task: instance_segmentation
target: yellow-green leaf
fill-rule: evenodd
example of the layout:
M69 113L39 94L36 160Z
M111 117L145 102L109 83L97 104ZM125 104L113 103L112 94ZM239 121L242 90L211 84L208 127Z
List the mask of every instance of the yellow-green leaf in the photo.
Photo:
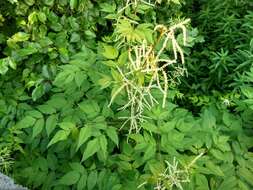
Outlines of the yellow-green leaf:
M119 53L117 49L112 46L108 45L103 44L105 45L103 45L104 51L102 54L105 58L109 59L113 59L117 58Z

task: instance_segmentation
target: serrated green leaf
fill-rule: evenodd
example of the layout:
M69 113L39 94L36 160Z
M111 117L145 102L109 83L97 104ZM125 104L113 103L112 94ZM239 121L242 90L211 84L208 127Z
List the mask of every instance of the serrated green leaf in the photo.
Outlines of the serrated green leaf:
M79 133L78 141L76 150L77 150L91 137L92 133L92 128L89 126L85 126L87 127L82 127Z
M67 139L69 134L70 134L70 131L61 130L57 132L53 138L52 138L47 147L49 147L54 144L60 141L66 140Z
M215 149L211 149L210 152L216 159L222 160L226 159L224 157L224 154L219 150Z
M77 72L75 75L75 81L78 87L81 87L82 84L87 77L83 72Z
M200 174L196 174L195 176L196 180L196 185L200 188L198 189L209 190L208 180L207 179L204 175Z
M46 123L46 131L48 136L50 136L50 135L56 127L57 121L57 115L51 115L47 118Z
M249 86L244 86L242 87L241 88L242 93L248 98L251 99L253 98L253 87Z
M102 3L101 5L100 3L101 11L108 13L113 13L116 9L116 5L113 3L114 4L108 3Z
M60 128L61 128L66 131L71 131L74 127L75 129L75 124L71 122L63 122L59 124Z
M90 190L94 189L95 185L96 187L97 179L97 171L92 171L89 175L87 180L87 184L88 190Z
M238 180L238 186L240 190L250 190L248 185L243 182L244 181Z
M43 23L45 23L47 19L46 14L42 12L38 12L40 13L37 13L38 20Z
M52 97L52 99L51 99L46 103L49 105L57 109L63 108L67 103L66 99L64 97L58 96L54 96L56 97Z
M37 137L42 131L44 127L44 119L42 118L40 119L38 119L35 124L33 128L33 132L32 137L33 138Z
M157 128L154 124L147 122L143 123L141 126L142 128L151 132L157 133L156 132L158 131Z
M161 132L162 133L167 133L175 128L176 124L176 121L172 120L174 121L169 121L164 124L163 125L159 127L159 129Z
M111 127L109 127L106 129L106 133L109 138L118 146L119 142L118 137L118 135L115 128Z
M228 190L235 189L237 185L237 181L235 176L230 176L232 177L226 178L225 179L221 184L218 189L219 190Z
M37 87L33 90L32 94L32 98L34 102L35 101L40 98L44 95L44 87L41 85L40 85L36 86Z
M69 186L77 183L80 178L80 173L77 171L71 171L67 173L59 179L58 184L65 185Z
M56 112L56 109L49 105L48 105L44 104L46 105L41 105L37 107L39 111L45 114L52 114Z
M104 157L106 157L107 153L107 140L105 136L103 135L102 134L99 138L100 150L101 148Z
M253 179L252 181L253 177L253 172L252 172L246 168L239 168L238 172L239 176L240 176L252 186L253 186Z
M151 158L155 155L156 150L155 146L151 145L149 145L144 154L143 158L145 161Z
M110 59L115 59L117 58L119 53L117 49L112 46L104 44L103 43L104 52L102 54L105 58Z
M84 174L83 173L77 185L77 190L81 190L85 189L87 181L87 173Z
M75 9L77 6L77 0L70 0L69 3L71 10Z
M73 162L69 164L71 165L70 166L72 170L77 171L81 174L85 173L85 169L83 165L81 163L77 162Z
M42 113L36 110L32 110L27 112L26 113L26 114L34 118L39 119L43 117L43 115L41 114Z
M86 117L92 118L96 117L99 113L100 112L100 108L96 101L88 100L86 100L82 102L79 105L80 109L88 116Z
M83 156L82 161L86 160L93 155L100 149L99 142L97 138L96 138L92 140L87 143L87 146L83 154Z
M207 162L206 163L206 168L207 168L214 174L218 176L224 176L224 174L220 167L219 166L214 164L213 162L209 161Z
M28 116L24 117L21 121L18 122L16 126L18 127L16 128L22 129L27 128L31 126L33 126L36 121L36 119L30 116Z
M12 39L9 39L7 43L11 41L12 42L16 43L17 42L21 42L26 41L30 38L30 34L28 34L23 32L19 32L15 34L10 38Z
M206 109L204 112L202 125L203 125L204 128L211 128L215 126L216 124L216 119L213 115L211 111Z

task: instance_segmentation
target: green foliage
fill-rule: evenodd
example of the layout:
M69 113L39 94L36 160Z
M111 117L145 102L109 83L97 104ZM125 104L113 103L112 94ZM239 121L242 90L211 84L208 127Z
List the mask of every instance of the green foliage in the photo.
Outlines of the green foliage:
M182 189L189 190L249 190L253 188L253 139L253 74L252 59L253 55L252 20L252 2L245 0L211 1L155 0L151 1L137 0L98 0L9 0L0 2L0 167L0 171L13 176L17 181L31 189L54 190L67 190L71 189L84 190L150 190L155 189L166 190Z

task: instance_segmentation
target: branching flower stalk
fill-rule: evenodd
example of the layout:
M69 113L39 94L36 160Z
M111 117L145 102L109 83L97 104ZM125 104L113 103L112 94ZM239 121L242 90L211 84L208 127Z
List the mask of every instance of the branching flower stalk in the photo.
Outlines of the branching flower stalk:
M144 40L141 45L136 45L129 48L128 53L128 63L122 67L117 67L118 72L122 78L121 85L112 95L109 105L110 106L118 95L124 90L127 94L128 102L122 107L118 109L121 110L130 109L130 116L126 117L121 117L122 119L126 119L122 127L127 123L130 122L130 128L129 133L135 132L138 133L140 129L139 124L143 122L146 119L143 113L145 109L150 110L155 104L159 104L158 100L152 95L152 89L158 89L163 94L162 107L165 108L169 85L169 81L172 81L180 76L184 74L183 64L185 63L183 51L176 39L175 31L181 28L183 35L183 41L186 46L186 29L185 25L190 21L188 19L168 28L163 25L158 25L154 28L154 32L159 34L155 44L149 44ZM171 42L173 51L173 59L165 58L167 59L161 57L165 53L167 45ZM160 49L156 51L156 45L159 43L163 43ZM168 68L169 66L173 66L174 70L171 74ZM180 56L180 66L175 66Z
M172 163L169 162L165 160L165 162L167 166L165 170L161 173L159 174L157 179L156 181L156 185L154 188L154 190L171 190L175 187L181 190L183 190L183 184L185 183L189 183L190 181L190 170L196 162L196 161L202 157L204 153L202 153L197 156L185 167L183 169L179 168L178 161L177 163L176 158L174 158ZM138 186L138 188L142 187L143 185L147 184L146 180L145 182Z

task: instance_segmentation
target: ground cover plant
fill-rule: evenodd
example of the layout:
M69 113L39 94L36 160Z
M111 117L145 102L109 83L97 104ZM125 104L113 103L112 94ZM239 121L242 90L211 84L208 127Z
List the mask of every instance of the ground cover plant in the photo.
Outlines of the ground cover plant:
M253 186L253 66L253 3L249 0L201 0L97 0L2 0L0 6L0 171L14 178L16 182L32 190L93 190L247 190L251 190Z

